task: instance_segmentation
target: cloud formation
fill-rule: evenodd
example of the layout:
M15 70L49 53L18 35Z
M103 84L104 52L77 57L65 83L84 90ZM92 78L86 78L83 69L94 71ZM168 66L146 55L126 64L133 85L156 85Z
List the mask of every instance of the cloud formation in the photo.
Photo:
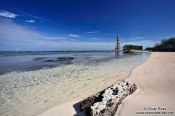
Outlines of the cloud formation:
M14 19L18 16L23 17L21 18L25 19L25 17L29 17L33 19L24 20L22 21L29 23L33 23L37 21L35 19L39 20L40 22L43 21L54 23L50 21L44 18L43 18L33 15L23 12L19 11L16 11L20 14L16 14L16 13L5 10L1 10L0 8L0 17L11 18L9 19Z
M112 50L115 45L115 43L111 42L98 42L82 41L78 41L72 40L72 37L78 37L74 35L70 37L66 36L60 36L62 35L54 36L49 36L35 30L31 30L30 28L26 27L20 25L15 23L13 20L9 19L5 19L0 21L0 42L0 51L11 51L15 50L26 51L30 50L34 51L53 50Z
M25 20L25 22L30 23L34 23L36 21L32 19L28 20Z
M2 17L11 18L12 19L17 17L18 15L14 13L8 11L4 11L0 10L0 16Z
M76 38L81 36L80 35L74 34L70 34L67 36L72 37Z

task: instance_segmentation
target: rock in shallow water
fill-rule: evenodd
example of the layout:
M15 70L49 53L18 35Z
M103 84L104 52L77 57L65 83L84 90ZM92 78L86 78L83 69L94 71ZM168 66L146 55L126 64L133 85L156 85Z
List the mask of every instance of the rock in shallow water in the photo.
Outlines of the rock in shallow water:
M135 84L127 82L128 81L120 81L118 82L112 86L104 90L99 93L84 100L80 102L80 106L81 110L86 112L87 115L98 116L111 116L115 115L116 112L123 99L127 96L133 93L137 88Z
M68 60L72 60L76 58L72 57L64 56L66 57L58 57L57 59L61 61Z

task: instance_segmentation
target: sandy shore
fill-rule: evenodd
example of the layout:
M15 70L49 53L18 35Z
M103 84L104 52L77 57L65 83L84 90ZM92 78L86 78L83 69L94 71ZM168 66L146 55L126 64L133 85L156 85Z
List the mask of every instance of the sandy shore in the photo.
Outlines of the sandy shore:
M160 112L160 114L155 114L158 116L174 116L175 114L175 63L175 53L152 53L152 54L148 60L142 65L141 65L134 70L133 71L129 79L127 80L130 81L135 82L138 87L138 90L132 95L128 97L124 100L120 106L120 108L117 113L116 116L133 116L137 115L144 116L153 116L153 112ZM152 114L145 114L145 112L148 112ZM168 113L166 114L162 114L162 112ZM140 114L138 113L143 113L144 111L144 114Z
M154 114L137 114L140 113L146 113L144 112L153 113L151 112L170 113L168 114L157 114L157 116L161 115L162 116L174 116L175 114L175 83L174 85L175 79L175 53L152 53L152 54L148 60L144 63L133 70L130 76L127 80L131 82L135 82L138 87L137 91L133 94L125 99L120 106L117 113L116 112L116 116L137 116L135 115L144 116L151 116ZM62 116L71 116L75 114L75 111L72 105L81 100L77 100L72 102L64 103L62 104L52 108L38 115L43 116L48 116L52 113L52 116L57 116L61 113Z
M66 107L59 106L61 109L60 113L64 116L70 114L68 109L68 107L72 108L73 107L66 102L80 100L92 95L100 91L113 84L118 80L128 77L130 70L142 63L150 56L147 54L140 54L138 55L133 55L120 58L114 58L110 60L96 60L86 61L78 63L75 63L67 65L63 65L53 68L48 68L39 70L19 72L17 71L4 74L0 76L0 115L5 116L34 116L39 114L51 108L60 105L58 104L66 103ZM63 109L65 109L65 114L63 114Z

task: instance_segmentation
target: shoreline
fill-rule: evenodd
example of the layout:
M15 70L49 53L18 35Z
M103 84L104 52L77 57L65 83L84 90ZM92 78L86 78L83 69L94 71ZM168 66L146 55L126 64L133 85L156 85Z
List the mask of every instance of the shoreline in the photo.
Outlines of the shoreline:
M124 116L128 115L135 116L137 111L142 111L142 110L144 106L143 104L138 107L141 101L147 104L151 104L153 105L147 106L146 104L145 107L155 107L155 105L158 107L163 107L162 105L158 106L161 103L157 102L154 102L155 98L152 102L152 100L151 98L153 93L153 96L157 96L158 102L160 99L162 100L163 98L159 98L160 95L159 93L155 93L157 94L154 94L155 89L154 92L151 92L151 94L143 95L139 99L134 97L140 96L143 93L147 92L144 87L142 87L137 79L134 79L137 74L137 73L141 73L140 76L139 74L140 78L145 75L149 75L144 73L142 75L142 71L143 73L146 65L146 68L150 68L150 66L155 65L156 62L152 62L155 61L156 61L157 56L159 59L157 59L157 60L166 62L165 59L170 59L169 64L166 66L171 65L170 67L175 67L175 65L173 64L171 64L173 60L174 57L175 59L175 54L173 53L164 53L154 52L153 54L152 52L148 59L144 61L144 62L132 69L130 74L129 74L127 78L123 79L130 82L136 83L136 84L138 88L132 95L130 95L124 99L122 103L120 104L118 109L116 113L116 116ZM78 102L82 100L83 99L79 99L79 100L64 103L56 106L52 108L48 109L43 112L40 113L39 116L48 116L51 112L53 116L57 116L60 113L64 116L64 115L69 116L69 115L66 114L66 112L71 115L73 115L75 114L75 110L73 109L73 105ZM161 93L161 95L166 96L166 97L168 96L172 99L164 100L165 101L161 104L165 103L164 107L166 106L168 111L173 111L175 114L175 109L170 108L174 106L175 106L175 104L174 102L172 103L174 96L175 98L175 93L173 93L167 92L171 95L167 95L167 96L165 94ZM145 102L141 99L145 99L145 96L149 98L150 101ZM168 71L169 67L168 70L165 66L165 72ZM172 79L172 83L175 82L175 79ZM159 86L157 86L156 89L158 89L160 92ZM164 103L170 100L172 102ZM165 64L160 62L158 62L163 65ZM168 74L172 77L173 74ZM153 88L149 88L150 92L152 89ZM60 108L62 108L67 108L64 110ZM161 67L158 67L154 66L159 69ZM148 82L148 87L150 86ZM172 87L175 89L175 86ZM135 107L133 104L136 104ZM157 75L157 73L153 75ZM173 72L171 68L171 71ZM136 77L139 78L138 76ZM165 85L165 87L164 90L166 87ZM68 111L66 110L69 109ZM142 115L145 116L147 115ZM163 72L162 74L164 74ZM155 103L153 104L151 103ZM134 103L133 102L134 100Z
M48 69L44 69L35 71L19 72L14 72L3 75L0 75L0 83L2 83L1 94L0 98L1 104L0 111L5 115L10 115L15 114L19 116L28 115L36 115L41 113L51 108L61 104L77 100L77 101L82 100L108 87L113 84L118 80L122 80L128 76L131 69L139 65L149 57L148 53L147 54L135 55L127 57L111 60L104 62L94 62L75 64L65 65L65 66ZM20 110L22 107L22 111Z
M41 113L35 114L38 116L49 116L49 114L52 114L52 116L59 116L59 112L62 116L72 116L76 114L76 112L73 106L75 104L85 99L86 98L79 98L79 99L67 101L68 102L64 102L60 104L59 104L47 109L40 112ZM118 79L105 88L101 89L104 90L109 87L113 85L119 81L124 80L124 81L128 79L131 75L134 69L135 69L141 65L143 65L150 57L152 53L150 52L149 51L149 56L145 61L138 64L133 67L128 71L127 75L124 75L124 76L121 74L119 74L123 72L119 72L116 76L116 77L120 77ZM95 92L97 93L101 91L100 89L99 91ZM118 111L120 107L119 107L117 111ZM66 110L64 109L65 107L66 109Z
M133 70L132 74L131 74L130 78L129 78L125 80L136 83L137 87L138 87L136 91L130 96L129 96L125 99L123 101L119 107L118 111L116 112L116 116L124 116L128 115L133 116L137 115L146 116L148 115L151 116L155 115L154 112L161 113L159 114L162 115L174 116L175 114L175 100L174 102L175 94L175 84L174 86L175 80L174 75L175 75L174 71L175 65L174 61L175 59L175 53L171 52L153 52L148 60L137 68ZM167 112L172 112L172 114L161 114L162 112L169 113ZM146 114L149 113L151 114Z

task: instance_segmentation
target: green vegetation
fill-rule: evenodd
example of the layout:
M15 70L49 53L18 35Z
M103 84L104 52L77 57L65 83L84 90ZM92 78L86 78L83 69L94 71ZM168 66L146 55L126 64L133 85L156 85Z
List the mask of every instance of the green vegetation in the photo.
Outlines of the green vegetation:
M164 51L175 52L175 37L173 37L165 40L161 40L161 41L158 45L158 43L153 47L152 48L150 47L145 49L145 50L154 51Z
M139 45L124 45L123 50L143 50L143 47Z

